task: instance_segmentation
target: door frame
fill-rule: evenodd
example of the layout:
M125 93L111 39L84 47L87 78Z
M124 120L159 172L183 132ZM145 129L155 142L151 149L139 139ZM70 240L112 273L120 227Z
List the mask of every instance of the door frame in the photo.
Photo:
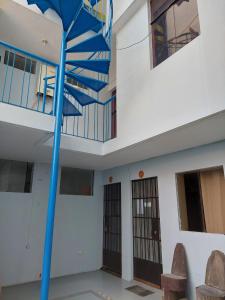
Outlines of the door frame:
M116 182L118 183L105 184L104 187L103 213L103 261L102 266L103 264L103 270L105 270L120 276L122 275L122 215L121 186L121 182ZM110 240L107 240L106 222L114 220L113 218L119 219L114 223L108 225L108 226L112 225L112 231L108 233L108 237L114 235L118 235L118 239L115 246L112 241L110 244ZM114 186L118 186L118 192L114 198L114 195L111 196L113 199L111 199L109 194L106 196L106 193L111 193L109 189L107 192L107 188L113 188ZM112 202L116 202L117 201L121 204L117 207L112 205ZM111 215L107 216L108 220L107 221L105 212L107 208L110 214ZM106 207L106 201L111 202L110 207ZM119 250L117 251L111 251L105 247L115 248L111 250ZM106 200L106 197L108 197L109 200ZM118 230L120 232L113 232ZM118 211L120 213L117 215ZM118 196L118 200L116 199Z
M139 179L135 179L131 181L131 185L132 191L131 190L132 204L132 215L133 237L133 271L134 279L148 284L158 288L160 288L161 284L161 275L163 270L162 261L161 231L160 216L159 200L158 183L158 176ZM140 183L140 190L143 189L142 191L136 191L137 193L140 192L140 196L136 197L134 195L134 186L135 182L136 184ZM151 246L158 249L158 253L156 255L151 253L152 252L148 250ZM147 209L149 204L154 207L151 210L151 215L148 215ZM155 180L155 191L152 190L154 186L151 186L150 180ZM136 211L139 204L140 211L141 209L140 215L133 212ZM145 183L149 184L149 188L146 188ZM136 252L139 258L134 256ZM153 272L148 272L152 268ZM146 195L149 192L153 194ZM153 259L149 260L152 255ZM141 222L139 226L137 222ZM146 233L150 236L146 237ZM146 225L146 221L149 225L151 226ZM152 212L154 208L154 215ZM150 252L146 254L147 250ZM150 189L147 192L146 189ZM140 203L137 205L137 201ZM141 255L144 258L140 258Z

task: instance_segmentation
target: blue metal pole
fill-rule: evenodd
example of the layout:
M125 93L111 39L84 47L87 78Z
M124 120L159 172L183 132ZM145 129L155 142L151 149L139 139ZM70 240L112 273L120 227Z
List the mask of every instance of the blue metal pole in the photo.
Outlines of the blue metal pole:
M65 57L66 33L64 32L62 36L61 51L60 63L59 70L59 78L57 86L58 93L57 94L57 102L56 113L55 126L53 147L52 156L52 162L51 173L50 186L48 207L46 227L46 231L44 252L43 263L42 278L41 295L40 300L48 300L51 265L52 250L53 238L54 227L55 209L57 190L58 177L60 148L61 134L62 119L63 105L64 85L65 69Z
M59 67L56 67L56 71L55 84L54 96L53 105L53 116L56 116L56 111L57 97L57 93L58 81L59 71Z
M45 110L46 103L47 93L47 84L48 84L47 80L44 80L44 89L43 98L42 111L44 114Z

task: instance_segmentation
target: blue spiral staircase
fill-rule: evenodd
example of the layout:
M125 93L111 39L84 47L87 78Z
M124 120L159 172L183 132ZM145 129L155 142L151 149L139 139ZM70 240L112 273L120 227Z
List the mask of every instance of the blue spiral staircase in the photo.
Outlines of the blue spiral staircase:
M55 89L57 100L52 113L55 117L55 125L50 185L48 210L47 217L45 243L43 263L41 295L40 300L48 300L50 275L51 271L51 261L53 238L55 212L58 178L59 161L61 134L61 129L63 122L63 117L77 116L81 116L81 111L70 101L70 97L74 98L81 108L95 103L103 105L107 104L114 99L112 98L104 102L100 100L101 91L108 85L108 77L111 58L111 40L112 32L113 4L112 0L27 0L29 5L36 4L43 14L49 9L55 10L62 22L62 32L61 51L58 76L55 79L54 85L48 85L48 80L53 78L45 78L48 88ZM68 83L68 78L74 80L86 88L81 89Z

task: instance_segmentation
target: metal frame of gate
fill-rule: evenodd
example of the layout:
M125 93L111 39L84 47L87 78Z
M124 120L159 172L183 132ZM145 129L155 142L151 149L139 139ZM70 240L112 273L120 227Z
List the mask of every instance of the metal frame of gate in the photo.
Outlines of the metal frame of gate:
M133 217L133 242L134 264L134 277L151 283L160 286L160 279L162 272L161 240L160 223L159 203L158 186L157 176L153 178L150 178L132 181L132 195Z
M121 183L117 183L104 186L104 226L103 257L103 267L106 269L118 274L121 274L122 269L121 254Z

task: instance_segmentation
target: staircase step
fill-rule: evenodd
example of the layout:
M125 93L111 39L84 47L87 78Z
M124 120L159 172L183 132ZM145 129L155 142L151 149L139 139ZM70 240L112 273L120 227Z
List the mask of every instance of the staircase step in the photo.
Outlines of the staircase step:
M108 51L110 51L110 48L107 43L105 39L102 34L98 34L78 44L71 47L66 50L67 53L88 52Z
M82 8L80 12L69 33L67 37L67 41L69 41L91 30L98 30L98 31L104 26L104 22L103 22L94 16L90 13L84 8Z
M55 11L60 15L61 15L61 13L60 0L48 0L51 4Z
M63 115L66 116L80 116L82 115L76 107L70 102L68 98L64 95L63 111Z
M90 0L91 7L92 6L94 6L98 4L98 2L102 1L100 0Z
M84 85L97 92L98 92L104 88L107 84L107 82L102 81L91 78L70 72L66 72L66 74L67 76L76 80L80 83Z
M108 59L95 59L91 60L70 60L65 62L68 64L77 67L86 69L97 72L105 74L108 74L109 72L110 60Z
M42 13L43 13L50 8L53 8L51 4L47 1L43 0L27 0L29 6L30 5L36 4L38 6Z
M80 103L80 105L84 106L89 105L95 103L96 103L96 99L93 98L77 89L67 84L65 84L65 87L68 92Z
M68 30L77 14L80 10L82 5L83 5L83 0L61 0L56 0L60 2L61 12L60 16L61 16L63 22L63 26L65 31L69 31ZM54 0L53 0L54 2L56 1Z

